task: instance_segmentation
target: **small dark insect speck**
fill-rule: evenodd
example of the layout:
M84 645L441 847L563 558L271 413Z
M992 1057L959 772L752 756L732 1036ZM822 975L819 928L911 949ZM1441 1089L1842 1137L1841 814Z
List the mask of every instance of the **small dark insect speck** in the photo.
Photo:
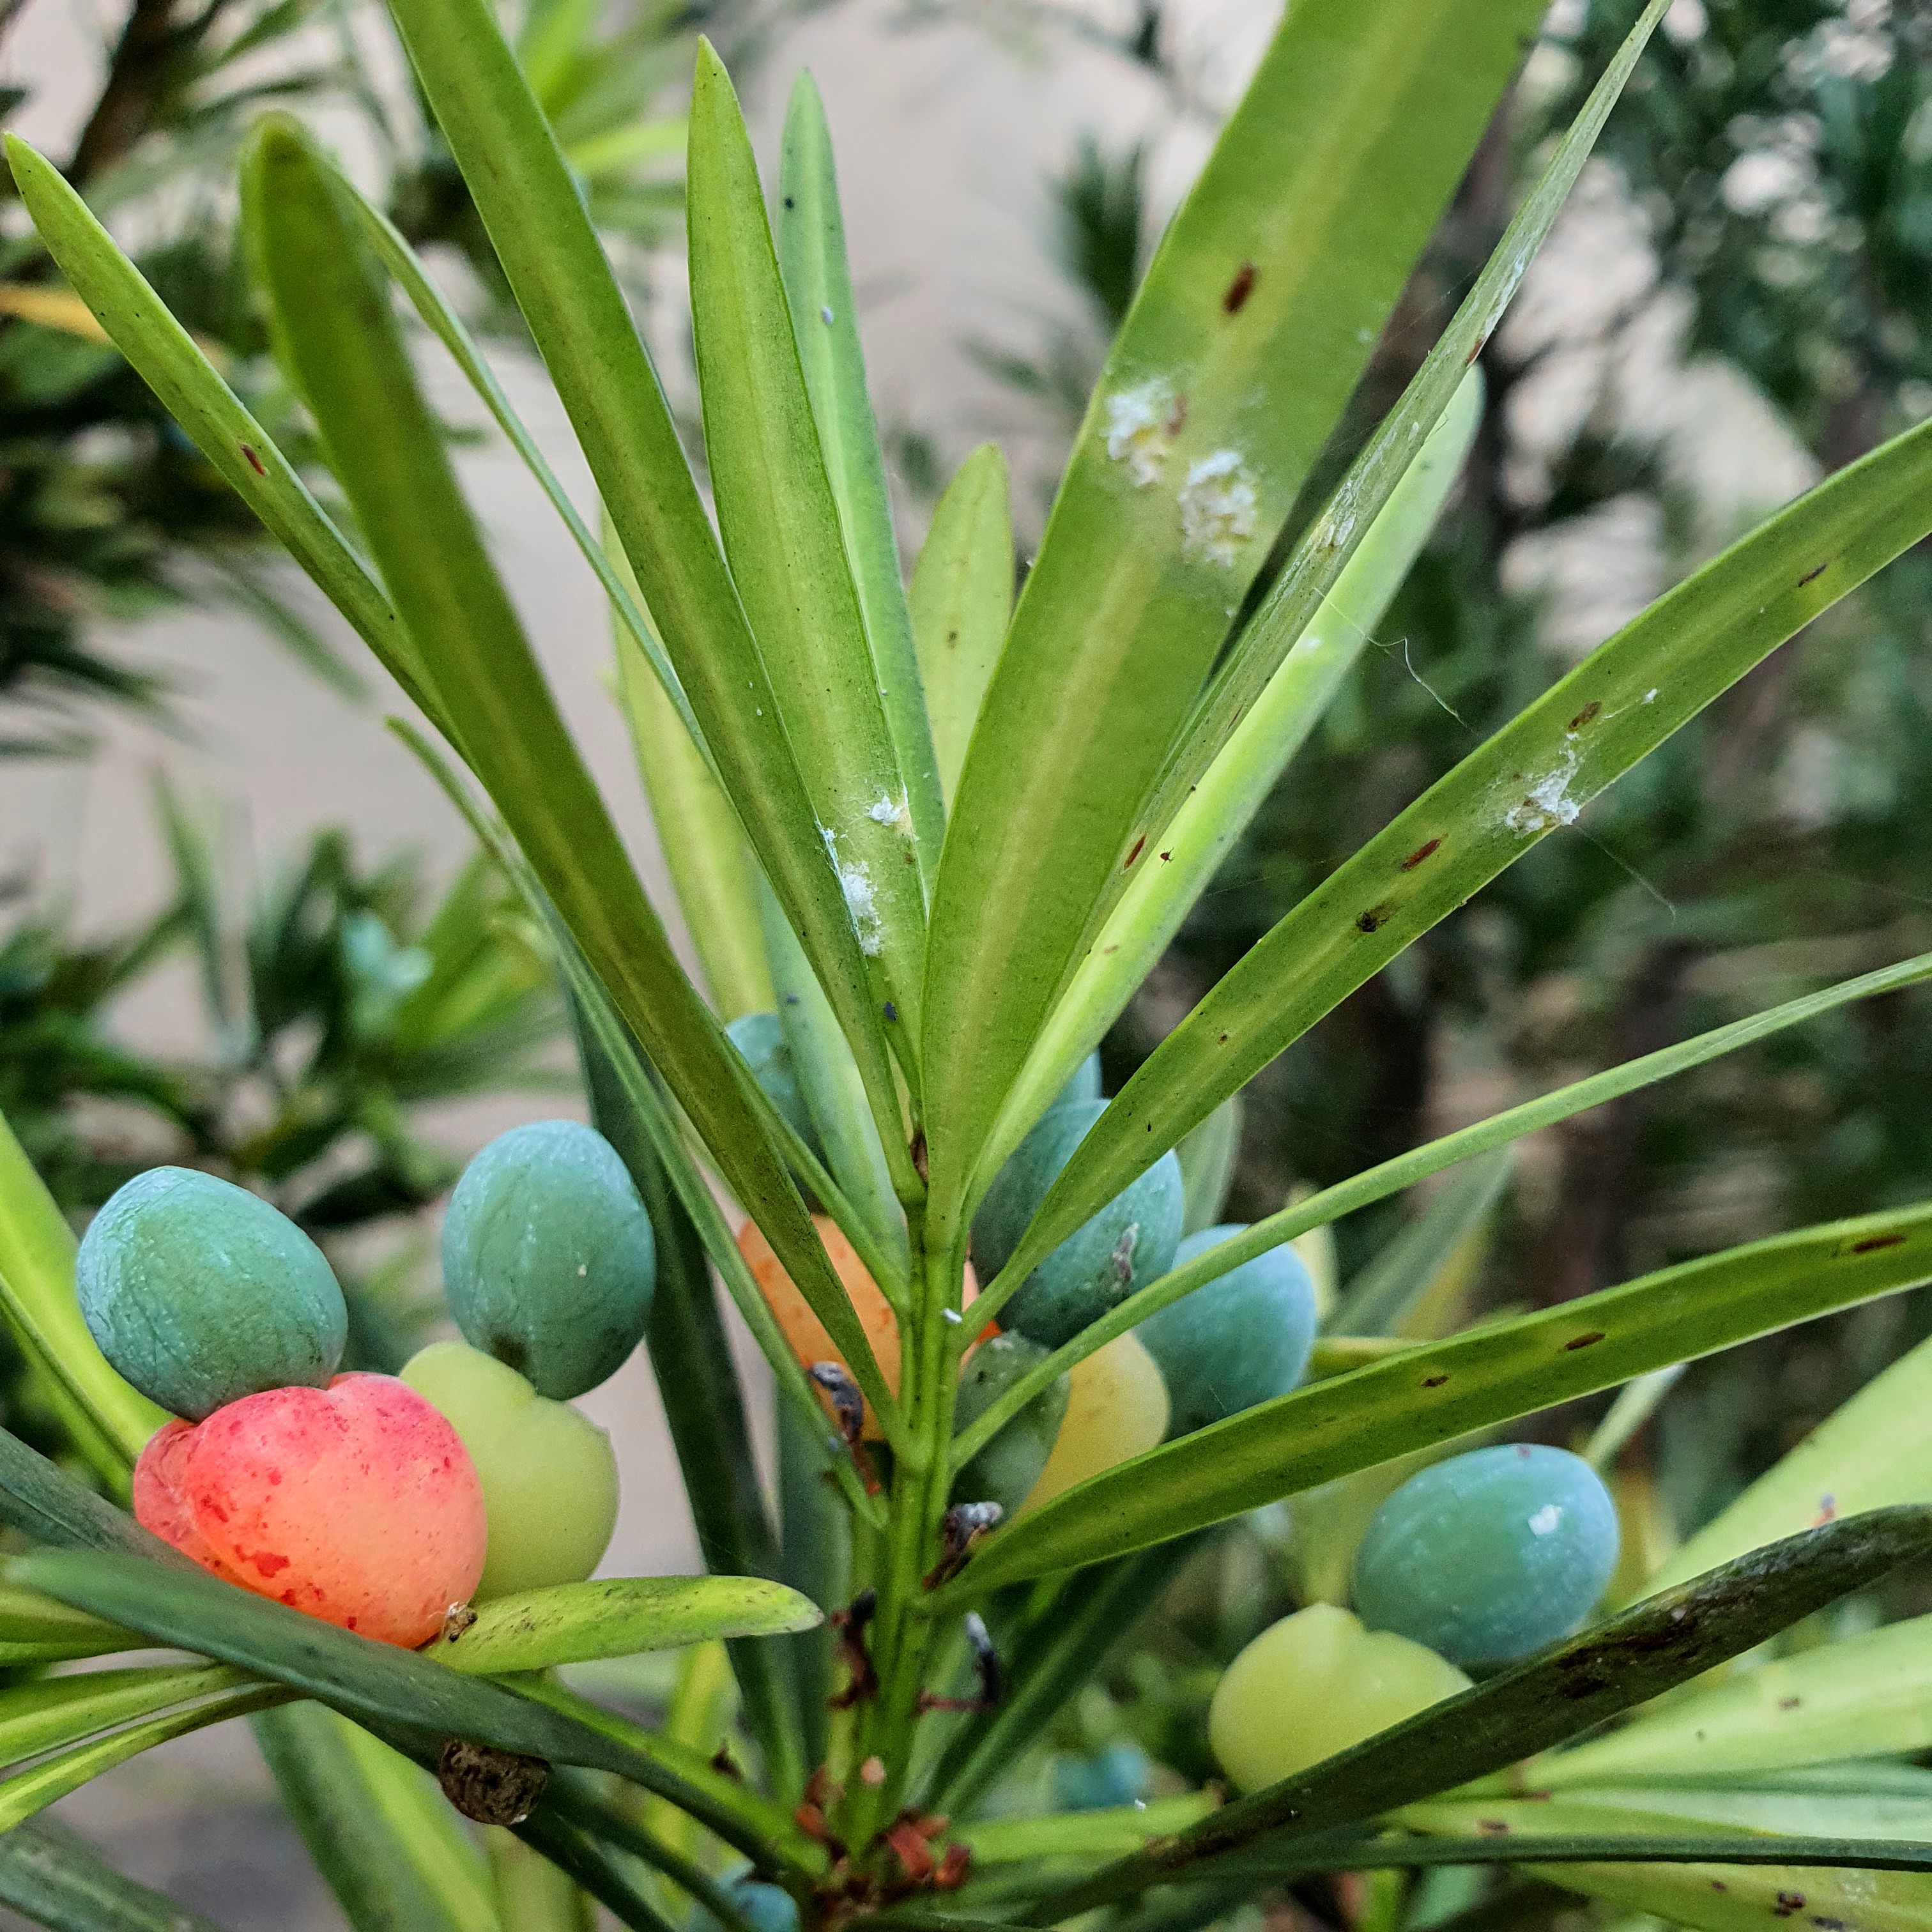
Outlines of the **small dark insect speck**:
M1443 841L1438 837L1430 840L1419 848L1402 862L1400 869L1406 872L1412 869L1430 856L1440 848Z
M1816 580L1829 567L1829 560L1813 568L1798 580L1797 587L1803 587Z
M1223 1032L1218 1036L1218 1043L1225 1044L1228 1042L1231 1036L1228 1033Z
M1384 904L1371 908L1359 915L1356 922L1359 930L1366 934L1372 934L1387 922L1393 911L1392 906Z
M267 473L266 466L256 449L248 443L243 442L238 446L242 454L253 470L259 476L266 477Z
M1173 856L1172 850L1165 850L1160 853L1159 856L1162 862L1171 862Z
M1258 272L1253 262L1244 261L1224 293L1222 304L1225 313L1232 316L1239 312L1248 299L1254 287Z
M784 205L786 208L789 209L794 208L796 205L794 197L786 195L784 198Z
M1568 733L1574 734L1581 730L1594 719L1601 710L1600 701L1593 700L1581 709L1571 719L1565 728Z
M1850 1252L1854 1254L1862 1254L1884 1250L1902 1244L1905 1238L1901 1234L1894 1233L1872 1238L1854 1244Z
M1786 1913L1802 1910L1806 1902L1805 1894L1799 1892L1781 1891L1777 1895L1778 1906Z
M895 1003L890 1000L884 1002L883 1012L884 1018L889 1023L896 1023L898 1016Z
M1711 1888L1714 1891L1720 1893L1728 1892L1728 1886L1725 1882L1714 1879L1710 1881Z
M1426 1388L1433 1388L1445 1384L1450 1378L1445 1374L1438 1374L1424 1378L1421 1386Z
M1599 1342L1606 1338L1602 1331L1586 1334L1573 1338L1564 1345L1564 1352L1575 1352Z
M1784 1698L1779 1700L1778 1708L1781 1711L1790 1711L1801 1708L1802 1701L1800 1697L1793 1696Z

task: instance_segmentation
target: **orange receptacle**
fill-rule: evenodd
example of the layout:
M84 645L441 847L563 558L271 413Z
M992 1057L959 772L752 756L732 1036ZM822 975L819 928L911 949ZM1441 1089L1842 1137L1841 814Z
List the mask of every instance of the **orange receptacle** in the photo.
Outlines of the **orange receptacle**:
M817 1316L780 1263L762 1232L748 1220L738 1232L737 1244L796 1359L806 1366L829 1360L849 1367ZM871 1344L887 1388L896 1396L900 1381L900 1348L896 1318L883 1294L842 1230L829 1216L814 1216L814 1226ZM868 1442L883 1438L870 1403L866 1404L863 1435ZM970 1263L965 1275L964 1298L969 1304L978 1292Z

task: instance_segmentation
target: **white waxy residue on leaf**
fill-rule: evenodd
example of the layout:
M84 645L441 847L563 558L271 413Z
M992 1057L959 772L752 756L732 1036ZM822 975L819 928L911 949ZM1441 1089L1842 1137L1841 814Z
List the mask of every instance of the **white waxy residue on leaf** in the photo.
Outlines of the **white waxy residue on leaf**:
M1200 459L1191 466L1178 498L1184 550L1190 556L1226 566L1234 564L1241 546L1252 538L1259 502L1254 480L1238 451L1223 448Z
M1106 450L1110 459L1125 464L1135 488L1144 490L1160 481L1182 419L1174 390L1165 380L1156 378L1108 397L1106 405Z

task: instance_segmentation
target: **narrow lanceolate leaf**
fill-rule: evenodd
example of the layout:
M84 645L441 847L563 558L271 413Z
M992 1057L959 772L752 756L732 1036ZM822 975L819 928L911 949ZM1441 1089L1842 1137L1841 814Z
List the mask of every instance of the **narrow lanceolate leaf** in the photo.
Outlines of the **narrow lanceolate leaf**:
M53 1820L34 1820L16 1826L0 1839L0 1902L38 1924L66 1932L220 1932L214 1924L160 1893L122 1876L82 1836Z
M1442 778L1301 901L1228 974L1143 1065L1075 1153L1011 1264L1023 1274L1194 1124L1404 949L1552 832L1572 824L1591 800L1776 648L1932 530L1932 424L1901 436L1822 484L1656 602Z
M158 1745L229 1719L254 1714L289 1700L293 1694L279 1685L251 1682L123 1727L46 1756L0 1783L0 1843L21 1822L105 1772Z
M1430 1444L1551 1406L1932 1277L1932 1203L1824 1225L1678 1266L1537 1313L1466 1333L1282 1396L1091 1478L992 1538L952 1589L960 1596L1142 1548Z
M936 869L944 826L939 775L902 579L884 458L866 382L830 134L820 99L810 75L802 71L794 86L784 134L776 230L778 258L806 383L899 766L926 878Z
M438 338L543 491L611 601L614 614L655 676L665 703L679 716L694 740L699 737L695 720L658 638L643 613L621 556L610 556L598 544L519 416L463 321L393 223L337 170L331 170L339 193L352 211L369 247L425 324Z
M416 385L385 297L328 175L290 123L262 122L245 176L249 226L272 303L280 346L311 410L428 676L454 723L455 741L495 802L575 941L698 1130L728 1185L760 1225L794 1280L832 1304L848 1305L796 1191L760 1126L741 1063L680 968L550 692L455 482L446 447Z
M166 1710L252 1685L256 1682L246 1673L221 1665L176 1664L93 1672L34 1680L0 1691L0 1766L9 1766Z
M978 1154L1120 865L1130 824L1315 458L1336 424L1414 261L1482 134L1543 10L1538 0L1298 0L1160 248L1096 386L981 716L961 782L933 908L928 1042L934 1190L942 1219L959 1213Z
M35 1592L0 1584L0 1667L72 1660L142 1647L137 1634L87 1616Z
M1648 1598L1593 1630L1564 1642L1316 1766L1226 1806L1192 1827L1044 1900L1023 1921L1039 1926L1179 1877L1212 1882L1215 1858L1267 1836L1270 1846L1365 1821L1496 1772L1539 1747L1559 1742L1706 1671L1932 1548L1932 1510L1900 1508L1805 1532L1676 1591Z
M194 1567L188 1558L10 1432L0 1429L0 1520L34 1542L60 1548L123 1552L157 1564L186 1570Z
M322 1706L305 1702L263 1713L253 1720L255 1735L292 1819L354 1932L388 1932L405 1926L428 1932L518 1932L498 1918L488 1869L454 1810L423 1770L352 1723Z
M1020 1379L953 1442L954 1467L960 1467L1052 1380L1120 1334L1232 1269L1286 1242L1298 1243L1335 1220L1406 1189L1429 1176L1589 1109L1702 1064L1844 1004L1919 982L1932 974L1932 955L1922 955L1796 999L1526 1102L1295 1202L1137 1292ZM1380 1358L1390 1350L1383 1338L1349 1337L1329 1354L1329 1375ZM1779 1520L1764 1535L1739 1541L1728 1555L1813 1521L1815 1513ZM1920 1491L1909 1490L1870 1496L1867 1505L1918 1499ZM982 1300L990 1317L1004 1296L997 1290ZM1328 1345L1318 1340L1317 1360Z
M427 1654L457 1670L476 1676L529 1671L687 1645L716 1637L768 1636L810 1629L824 1620L818 1606L782 1584L754 1577L715 1576L700 1577L615 1578L527 1591L492 1600L478 1608L475 1624L432 1646Z
M579 439L603 502L644 590L652 619L760 861L818 970L853 1047L881 1129L897 1121L898 1106L880 1005L764 666L692 478L662 391L590 224L578 187L487 0L395 0L389 10ZM920 1184L896 1133L888 1137L898 1186L916 1195Z
M424 701L399 621L376 583L271 440L52 165L16 136L8 136L6 152L22 197L50 255L133 366L226 480L335 604L419 704Z
M914 821L853 579L748 138L728 75L707 44L700 44L693 96L687 184L692 316L710 470L724 549L832 863L888 1019L888 1031L916 1092L920 1003L925 949L925 904Z
M122 1379L102 1355L81 1315L75 1288L76 1238L3 1117L0 1114L0 1305L22 1349L76 1411L76 1435L100 1476L117 1484L149 1436L168 1419L165 1413Z
M910 590L910 615L944 802L950 810L978 712L997 664L1011 615L1015 566L1009 483L1004 458L996 444L980 445L963 463L939 502L916 564Z
M617 694L626 719L662 848L716 1011L725 1023L751 1012L770 1010L775 1000L758 913L758 874L745 842L743 828L692 730L639 647L621 610L614 605ZM652 635L634 578L620 552L614 565L647 634Z
M1376 1256L1339 1298L1325 1328L1346 1335L1388 1336L1402 1333L1404 1318L1471 1240L1477 1239L1513 1172L1513 1149L1506 1148L1470 1162L1432 1198L1422 1213Z
M1136 837L1166 827L1196 781L1318 613L1365 528L1390 499L1417 444L1438 422L1507 309L1528 265L1544 243L1648 40L1668 8L1669 0L1648 0L1457 311L1399 400L1345 476L1322 515L1310 526L1193 713L1136 820Z
M863 1228L854 1235L855 1245L890 1300L902 1303L908 1260L904 1216L892 1192L888 1165L852 1057L808 961L772 893L762 889L759 896L766 954L776 989L779 1022L806 1107L824 1148L826 1163L850 1207L862 1219Z
M1436 428L1414 455L1360 542L1263 692L1142 860L1041 1035L982 1160L982 1173L992 1174L1125 1008L1247 829L1285 769L1346 680L1424 544L1462 469L1481 419L1483 389L1480 371L1469 371Z
M703 1785L621 1738L484 1679L466 1676L416 1654L371 1641L193 1570L173 1573L128 1556L64 1551L14 1558L8 1568L12 1579L141 1630L158 1642L222 1660L424 1748L430 1758L452 1736L628 1778L676 1802L724 1839L756 1858L772 1852L723 1778Z
M1823 1518L1932 1498L1932 1340L1927 1340L1883 1370L1670 1556L1655 1581L1658 1587L1678 1581Z
M1853 1758L1919 1754L1932 1744L1932 1617L1922 1617L1858 1634L1771 1662L1712 1685L1612 1735L1522 1767L1526 1788L1569 1790L1583 1784L1669 1778L1720 1778Z

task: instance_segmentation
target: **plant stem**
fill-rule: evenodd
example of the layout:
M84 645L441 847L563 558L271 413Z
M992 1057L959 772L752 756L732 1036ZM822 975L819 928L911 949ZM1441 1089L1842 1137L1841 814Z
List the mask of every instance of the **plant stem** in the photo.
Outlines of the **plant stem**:
M878 1606L868 1634L878 1692L859 1709L852 1776L840 1814L840 1834L862 1863L874 1856L874 1840L903 1805L933 1634L924 1580L939 1560L942 1524L951 1477L948 1457L956 1384L946 1311L958 1313L963 1292L964 1244L934 1246L916 1210L908 1216L914 1269L903 1338L902 1390L907 1443L896 1460L883 1560L877 1580Z

